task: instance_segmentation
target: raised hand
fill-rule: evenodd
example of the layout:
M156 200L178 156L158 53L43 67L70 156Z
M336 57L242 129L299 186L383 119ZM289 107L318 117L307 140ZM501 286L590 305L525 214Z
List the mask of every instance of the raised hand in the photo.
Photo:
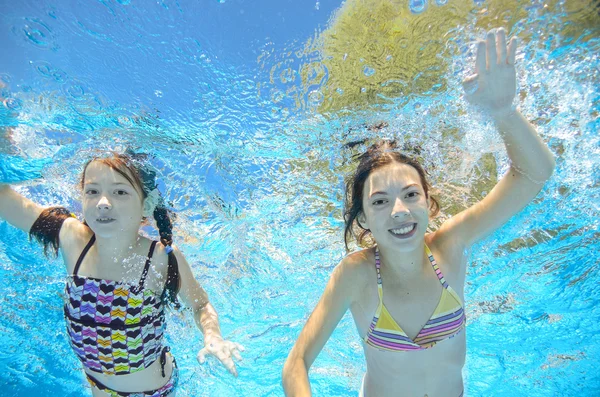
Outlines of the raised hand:
M513 103L516 92L516 86L515 57L517 45L517 38L513 37L507 45L506 38L506 31L502 28L489 31L485 41L478 42L475 69L475 74L470 76L463 81L467 101L481 108L495 118L500 118L514 112Z

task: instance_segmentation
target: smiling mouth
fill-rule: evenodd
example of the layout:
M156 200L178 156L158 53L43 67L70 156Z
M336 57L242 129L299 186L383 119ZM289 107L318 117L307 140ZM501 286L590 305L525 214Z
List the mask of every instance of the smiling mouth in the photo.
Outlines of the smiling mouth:
M97 218L96 221L97 223L104 224L108 224L113 222L116 220L113 218L107 217L103 217L101 218Z
M389 233L393 235L394 237L399 238L409 238L415 233L417 224L416 223L412 223L398 228L390 229L389 228Z

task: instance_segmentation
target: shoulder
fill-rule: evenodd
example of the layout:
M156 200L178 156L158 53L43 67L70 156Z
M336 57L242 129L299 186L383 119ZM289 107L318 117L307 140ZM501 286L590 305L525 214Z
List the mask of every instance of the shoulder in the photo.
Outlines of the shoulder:
M154 249L152 261L155 267L160 273L167 274L169 259L168 248L159 241L157 241ZM191 270L190 266L181 250L174 244L171 245L176 259L176 264L177 268L175 269L179 274L180 278L183 275L187 275ZM148 245L152 244L154 240L148 240Z
M376 272L374 264L375 261L373 248L368 248L363 250L351 253L344 257L336 267L333 272L332 277L338 278L343 281L343 285L357 292L361 291L367 284L371 281L372 277L376 277Z
M428 233L425 237L425 242L435 255L436 251L440 255L453 258L462 255L466 248L464 243L455 232L452 224L456 221L454 218L450 218L440 226L440 228L434 232Z
M154 248L152 252L152 262L156 269L164 267L166 268L168 261L168 256L166 248L160 241L158 241L144 237L143 238L145 241L145 245L147 245L149 251L154 243Z
M342 267L348 271L351 271L355 273L360 273L371 267L375 260L374 252L374 248L369 248L354 252L353 252L344 257L340 263L339 263L338 267Z
M463 284L466 270L466 248L464 244L446 229L442 227L437 231L426 235L425 241L445 276L457 282Z
M179 272L184 271L189 268L190 268L190 266L184 254L175 243L171 245L173 252L177 260L177 264ZM166 247L159 243L158 245L160 245L162 253L164 254L167 259L168 255L167 247Z
M79 251L89 242L93 234L92 230L86 225L74 217L70 217L65 219L60 230L59 235L60 245L63 250L68 252L72 249Z
M148 238L144 236L140 236L138 256L147 255L150 259L150 267L151 271L147 273L146 286L152 290L161 292L164 287L168 271L168 257L164 246L158 241ZM154 249L151 248L154 243Z

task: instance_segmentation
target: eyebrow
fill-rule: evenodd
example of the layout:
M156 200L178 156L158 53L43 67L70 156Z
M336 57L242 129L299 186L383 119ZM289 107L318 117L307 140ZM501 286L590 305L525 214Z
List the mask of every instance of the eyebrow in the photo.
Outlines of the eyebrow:
M370 194L369 198L370 198L376 195L383 195L388 194L387 192L383 191L376 191L371 194ZM408 185L401 189L401 191L404 191L412 187L417 187L420 185L416 183L414 183L409 185Z
M128 183L122 182L116 182L111 184L114 186L118 186L122 185L127 186L132 186ZM88 181L84 182L84 185L99 185L99 183L95 182L86 182Z

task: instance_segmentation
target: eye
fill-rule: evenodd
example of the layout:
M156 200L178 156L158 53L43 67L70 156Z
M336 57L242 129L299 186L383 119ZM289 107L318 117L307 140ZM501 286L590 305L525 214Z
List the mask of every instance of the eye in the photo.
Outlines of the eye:
M410 191L412 192L407 193L407 197L412 198L418 197L420 194L419 192L415 191Z
M382 205L388 202L387 201L386 199L379 199L374 201L373 200L372 205Z
M115 194L119 196L124 196L129 194L126 190L120 189L119 189L115 191Z
M87 189L85 192L86 195L93 195L98 194L98 191L96 189L90 188L91 189Z

